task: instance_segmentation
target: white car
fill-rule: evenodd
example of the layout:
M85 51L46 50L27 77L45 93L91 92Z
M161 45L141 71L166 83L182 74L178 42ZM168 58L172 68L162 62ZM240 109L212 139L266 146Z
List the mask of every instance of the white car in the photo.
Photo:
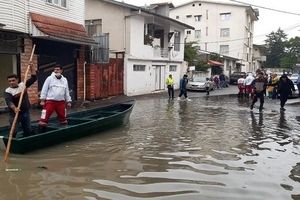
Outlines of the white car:
M299 76L299 74L292 74L289 78L295 85L296 83L296 82Z
M209 87L209 90L214 90L216 86L215 85L214 83L207 78L203 77L194 77L193 79L188 82L187 86L187 90L204 91L206 91L206 87Z

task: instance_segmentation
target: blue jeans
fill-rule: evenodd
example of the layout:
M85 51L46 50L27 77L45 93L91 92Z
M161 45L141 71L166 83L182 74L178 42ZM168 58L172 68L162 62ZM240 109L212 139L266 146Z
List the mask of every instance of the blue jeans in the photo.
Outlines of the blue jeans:
M31 135L32 132L31 123L30 115L29 110L24 112L20 111L18 119L16 125L14 135L15 136L18 129L19 123L21 123L21 126L23 130L23 137ZM10 125L12 125L15 115L15 113L11 113L10 111L9 115L9 119Z

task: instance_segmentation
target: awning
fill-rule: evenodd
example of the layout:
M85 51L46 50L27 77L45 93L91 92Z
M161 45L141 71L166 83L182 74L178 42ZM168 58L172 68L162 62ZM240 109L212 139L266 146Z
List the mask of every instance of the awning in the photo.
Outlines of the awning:
M217 61L212 60L208 60L208 63L207 64L214 66L223 66L223 63L221 63Z
M33 37L37 37L52 40L60 41L77 44L88 45L95 45L97 44L93 39L88 36L83 25L71 22L57 18L38 14L36 13L30 13L31 18L33 25L32 33Z

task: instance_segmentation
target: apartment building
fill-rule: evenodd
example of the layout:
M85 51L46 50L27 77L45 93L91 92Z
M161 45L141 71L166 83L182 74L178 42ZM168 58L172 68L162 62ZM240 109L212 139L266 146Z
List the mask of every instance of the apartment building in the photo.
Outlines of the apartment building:
M170 10L170 17L194 27L194 30L186 30L185 35L186 42L196 42L200 52L211 54L217 54L223 62L223 71L227 75L234 71L243 71L247 72L256 70L253 61L253 42L254 22L258 20L258 10L254 9L250 6L232 3L228 3L213 1L193 1L178 6Z

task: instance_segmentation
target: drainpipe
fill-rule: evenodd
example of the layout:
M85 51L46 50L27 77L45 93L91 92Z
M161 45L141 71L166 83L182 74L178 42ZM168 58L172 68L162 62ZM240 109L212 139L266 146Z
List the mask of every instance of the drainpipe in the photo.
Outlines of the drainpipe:
M84 63L83 70L83 83L84 85L83 90L84 90L83 93L84 91L83 102L87 101L86 100L86 62L87 64L86 60Z

